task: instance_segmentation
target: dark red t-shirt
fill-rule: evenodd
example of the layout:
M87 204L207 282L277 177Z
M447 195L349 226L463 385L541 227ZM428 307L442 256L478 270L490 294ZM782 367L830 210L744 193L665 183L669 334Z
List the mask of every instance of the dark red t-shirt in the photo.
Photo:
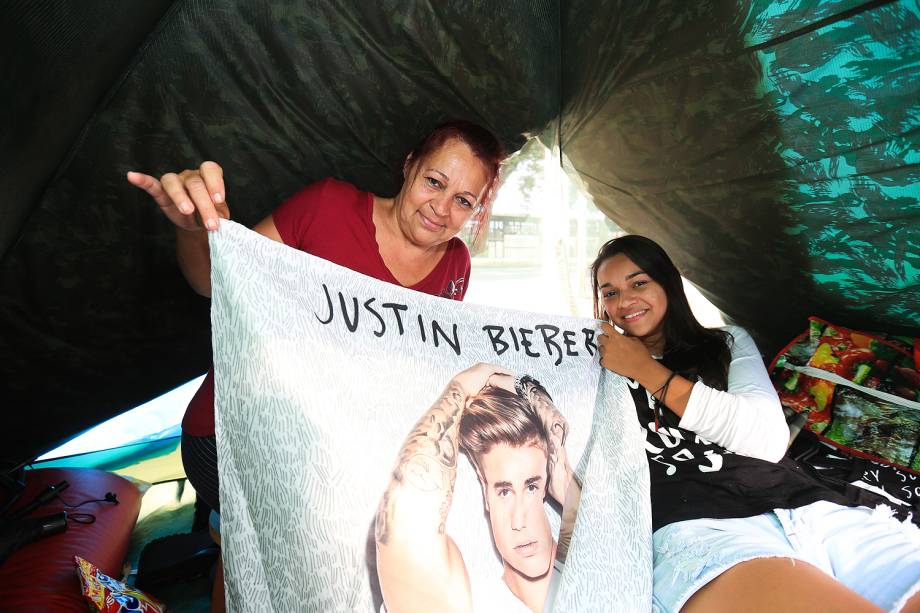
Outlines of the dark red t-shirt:
M386 266L379 252L373 220L373 194L360 191L351 184L331 178L327 178L304 188L272 212L273 222L285 244L372 277L396 285L401 285ZM470 255L464 242L456 237L449 240L445 254L428 276L409 288L420 292L461 301L465 295L470 272ZM183 433L194 436L210 436L214 434L214 380L212 368L187 408L182 424Z

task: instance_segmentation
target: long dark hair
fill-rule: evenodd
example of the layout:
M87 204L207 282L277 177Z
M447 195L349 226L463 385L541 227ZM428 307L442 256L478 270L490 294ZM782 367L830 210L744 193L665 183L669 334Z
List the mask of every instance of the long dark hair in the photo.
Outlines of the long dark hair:
M705 328L694 317L684 291L680 273L667 254L658 244L646 237L637 235L627 235L605 242L591 266L592 285L594 294L594 314L597 319L611 320L603 307L597 279L598 270L603 262L618 254L623 254L664 289L667 300L667 307L663 322L663 331L665 342L662 364L691 380L698 378L711 387L722 390L727 389L727 375L730 362L730 344L733 340L730 334L722 330Z

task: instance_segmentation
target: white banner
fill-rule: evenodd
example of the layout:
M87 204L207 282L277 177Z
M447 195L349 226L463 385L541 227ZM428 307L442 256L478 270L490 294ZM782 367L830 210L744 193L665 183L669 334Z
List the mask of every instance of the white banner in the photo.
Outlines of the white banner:
M482 307L438 298L386 284L267 239L227 220L212 237L212 321L216 388L222 543L229 609L233 611L380 611L383 601L377 576L374 531L375 516L403 445L419 418L437 401L453 376L479 362L493 363L540 382L570 425L565 450L583 486L573 539L548 611L638 611L651 609L651 530L647 462L633 404L624 381L599 367L595 353L596 321ZM503 581L503 562L476 473L465 456L460 454L445 532L461 550L475 611L528 610ZM555 504L544 504L555 539L561 519ZM539 304L540 287L533 287L534 304ZM507 529L496 521L495 532Z

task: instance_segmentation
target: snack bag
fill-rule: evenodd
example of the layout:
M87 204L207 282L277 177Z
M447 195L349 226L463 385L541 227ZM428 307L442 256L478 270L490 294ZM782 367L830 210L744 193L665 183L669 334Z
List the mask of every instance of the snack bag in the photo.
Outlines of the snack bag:
M110 577L103 573L94 565L78 556L74 556L78 576L80 580L82 592L92 611L99 611L103 613L126 613L130 612L151 613L166 613L166 606L155 599Z

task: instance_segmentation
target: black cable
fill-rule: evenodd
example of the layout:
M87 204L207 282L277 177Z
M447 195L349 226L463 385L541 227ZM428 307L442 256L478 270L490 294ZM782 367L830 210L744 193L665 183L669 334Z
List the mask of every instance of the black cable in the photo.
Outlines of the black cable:
M76 504L70 504L63 499L60 495L57 496L64 506L70 509L75 509L87 504L96 503L110 503L114 505L120 504L116 494L108 491L103 499L89 499ZM91 524L96 522L96 516L90 513L80 512L74 513L68 512L67 518L72 522L87 525Z
M59 494L58 498L67 508L77 508L86 504L95 503L110 503L115 505L119 504L116 494L108 491L103 499L89 499L76 504L69 504Z
M68 481L64 480L54 485L49 485L28 504L18 510L9 517L10 521L21 519L39 507L48 503L55 498L59 499L62 504L69 509L75 509L87 504L102 503L119 504L116 494L108 491L103 499L90 499L74 504L67 502L60 494L70 486ZM68 513L66 517L74 523L91 524L96 521L95 515L88 513Z
M888 4L895 2L897 0L871 0L863 5L856 6L841 12L816 21L798 29L751 47L745 48L742 53L750 53L762 50L788 41L797 38L821 28L854 16L861 13L876 9Z
M6 492L9 496L0 509L0 518L3 518L19 499L22 493L25 489L25 485L23 481L23 469L24 463L11 469L4 469L0 474L0 494Z
M19 519L29 514L39 507L49 502L60 494L60 492L66 490L70 485L68 481L64 480L54 485L49 485L42 491L29 503L10 515L9 519L14 520Z
M74 523L87 525L95 523L96 519L95 515L88 513L68 513L66 518Z

